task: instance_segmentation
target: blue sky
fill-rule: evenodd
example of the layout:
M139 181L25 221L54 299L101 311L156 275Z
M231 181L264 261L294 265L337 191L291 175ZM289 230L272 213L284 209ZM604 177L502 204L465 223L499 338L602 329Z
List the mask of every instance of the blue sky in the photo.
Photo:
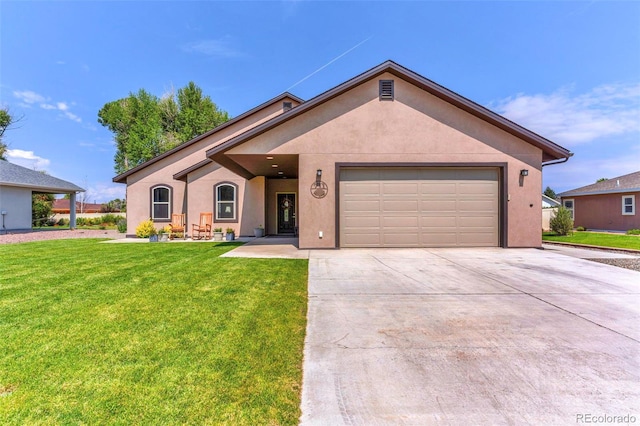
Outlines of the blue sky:
M158 96L193 81L222 109L236 116L287 90L307 100L389 59L507 117L576 153L566 164L545 167L543 188L548 185L558 192L640 170L640 2L321 2L287 1L276 2L64 1L43 2L3 0L0 4L0 103L17 116L24 116L18 127L5 133L4 142L9 144L9 160L75 183L88 189L87 201L103 202L124 197L125 186L112 183L114 147L111 134L96 121L101 106L143 88Z

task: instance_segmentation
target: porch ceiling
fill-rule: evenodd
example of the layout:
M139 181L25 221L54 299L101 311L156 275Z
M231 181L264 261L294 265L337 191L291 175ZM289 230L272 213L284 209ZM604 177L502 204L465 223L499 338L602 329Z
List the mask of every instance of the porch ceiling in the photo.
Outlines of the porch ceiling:
M298 155L292 154L271 155L261 154L224 154L227 158L255 176L264 176L268 178L298 178Z

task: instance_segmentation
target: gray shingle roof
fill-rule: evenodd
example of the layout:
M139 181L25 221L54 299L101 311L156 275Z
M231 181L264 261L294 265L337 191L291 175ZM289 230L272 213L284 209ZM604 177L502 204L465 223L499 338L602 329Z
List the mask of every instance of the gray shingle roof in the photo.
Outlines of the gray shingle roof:
M84 192L84 189L72 183L46 174L38 171L32 170L0 159L0 185L23 187L31 188L36 191L57 193Z
M629 174L609 179L558 194L559 197L577 196L584 195L591 195L613 193L633 192L640 191L640 170Z

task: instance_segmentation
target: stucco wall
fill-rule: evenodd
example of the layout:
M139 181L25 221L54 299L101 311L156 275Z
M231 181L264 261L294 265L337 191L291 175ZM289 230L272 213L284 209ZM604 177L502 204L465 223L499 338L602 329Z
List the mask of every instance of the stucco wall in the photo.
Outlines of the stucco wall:
M32 190L24 188L5 186L0 186L0 212L4 211L8 212L4 215L4 230L14 230L31 229L32 225ZM2 218L0 218L0 231L3 230Z
M630 229L640 229L640 212L637 205L640 201L640 192L631 192L629 193L624 193L593 195L574 197L563 197L563 200L568 199L574 199L574 227L580 226L590 229L626 231ZM625 195L635 195L636 209L635 215L622 215L622 197Z
M507 246L512 247L537 247L541 245L541 209L540 204L542 151L535 147L391 75L384 75L352 90L231 150L232 154L299 154L299 219L300 247L336 247L336 163L373 163L389 165L393 163L464 165L494 163L504 163L507 189L504 202L507 206ZM316 199L310 193L309 188L314 181L316 169L323 169L323 180L330 189L326 198ZM378 101L378 79L395 80L395 101ZM520 169L528 169L528 177L521 178Z
M557 212L558 208L543 208L542 211L542 230L546 231L550 230L550 220L554 217Z

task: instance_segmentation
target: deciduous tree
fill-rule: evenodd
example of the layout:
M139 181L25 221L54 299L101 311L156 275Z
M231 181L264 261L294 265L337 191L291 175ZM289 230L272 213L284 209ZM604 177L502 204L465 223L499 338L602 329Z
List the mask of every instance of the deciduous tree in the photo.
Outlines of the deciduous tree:
M11 114L8 107L2 107L0 110L0 160L6 160L6 153L8 149L8 145L3 141L3 137L5 132L22 119L22 117L17 118Z
M174 147L210 130L230 119L226 112L218 109L208 96L204 96L201 89L191 81L187 86L160 98L147 92L143 89L122 99L105 104L98 114L98 122L114 133L114 139L116 143L115 168L116 173L122 173Z

